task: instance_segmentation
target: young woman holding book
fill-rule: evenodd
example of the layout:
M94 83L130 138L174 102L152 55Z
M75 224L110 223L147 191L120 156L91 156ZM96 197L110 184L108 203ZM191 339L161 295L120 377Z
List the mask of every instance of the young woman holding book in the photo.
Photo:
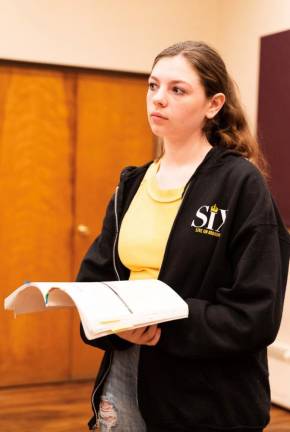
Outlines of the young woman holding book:
M269 420L270 398L267 363L267 346L274 341L280 324L289 260L290 240L265 181L265 162L257 143L251 135L234 86L222 60L216 51L204 43L187 41L170 46L156 57L149 79L147 102L148 117L152 132L163 140L163 152L160 158L141 167L129 167L122 172L119 185L108 207L100 236L95 240L83 261L78 277L78 281L157 278L167 283L188 303L189 318L125 332L90 341L81 333L85 342L106 351L92 396L93 417L88 424L93 431L98 425L101 431L124 432L201 432L242 431L261 432Z

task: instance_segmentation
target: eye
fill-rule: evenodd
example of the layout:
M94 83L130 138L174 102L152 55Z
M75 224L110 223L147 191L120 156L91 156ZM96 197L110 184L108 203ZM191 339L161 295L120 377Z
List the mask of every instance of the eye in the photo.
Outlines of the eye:
M178 95L181 95L185 93L185 92L182 88L175 86L173 88L173 92Z
M157 85L157 84L153 82L149 82L148 86L150 90L154 91L156 89Z

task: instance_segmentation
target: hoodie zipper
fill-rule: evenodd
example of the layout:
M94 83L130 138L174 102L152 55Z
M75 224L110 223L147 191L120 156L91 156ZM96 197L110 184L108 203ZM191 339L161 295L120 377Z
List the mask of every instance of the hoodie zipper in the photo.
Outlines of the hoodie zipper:
M120 282L120 277L117 269L116 262L116 246L119 233L119 225L118 214L117 203L119 186L116 187L114 202L115 221L116 227L116 234L113 247L113 259L114 269L117 277ZM138 390L137 386L138 384L138 376L137 374L136 393L136 401L138 409L139 409ZM108 368L109 370L111 366L111 360L112 354L110 357L110 364ZM139 362L141 346L139 349L139 353L138 362Z
M95 430L97 427L98 429L98 413L95 406L94 402L94 398L97 391L104 381L108 374L111 368L112 360L112 353L110 352L109 364L107 369L104 373L102 378L99 383L95 388L92 394L91 398L91 402L95 416L96 422L92 430Z
M113 264L116 275L118 280L120 281L120 277L117 269L116 262L116 246L119 233L119 225L117 207L117 202L119 186L117 186L116 189L114 199L114 209L115 217L116 233L113 246Z
M117 269L116 262L116 246L119 233L119 224L117 207L117 203L119 186L117 186L115 191L114 200L114 206L115 222L116 232L114 241L113 246L113 264L114 270L116 274L117 279L120 281L120 276ZM102 378L99 383L95 388L92 395L91 400L92 405L96 420L96 422L93 428L97 428L98 426L98 413L95 406L94 402L94 398L97 391L104 381L108 374L111 368L112 362L112 352L110 352L109 364L108 367L104 373Z

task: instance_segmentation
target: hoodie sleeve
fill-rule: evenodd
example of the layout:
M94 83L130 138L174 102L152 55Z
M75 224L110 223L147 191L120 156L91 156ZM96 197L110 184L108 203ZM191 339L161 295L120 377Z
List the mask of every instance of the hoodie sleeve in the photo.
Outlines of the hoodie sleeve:
M280 325L289 263L289 234L284 226L267 190L256 182L252 182L251 187L245 189L239 200L238 214L243 216L235 223L228 249L229 264L232 269L232 283L228 286L217 286L214 302L196 298L186 298L189 308L189 315L187 319L162 324L161 338L157 346L162 350L178 357L189 358L199 358L220 357L255 351L262 349L273 342L276 336Z
M116 232L114 209L114 199L115 195L114 194L108 205L102 228L101 234L98 236L90 247L81 264L79 272L76 279L79 282L98 282L112 280L113 264L113 249ZM90 340L89 341L86 337L81 323L80 335L83 341L87 344L104 350L120 349L125 349L131 346L131 343L127 342L116 335L112 335Z

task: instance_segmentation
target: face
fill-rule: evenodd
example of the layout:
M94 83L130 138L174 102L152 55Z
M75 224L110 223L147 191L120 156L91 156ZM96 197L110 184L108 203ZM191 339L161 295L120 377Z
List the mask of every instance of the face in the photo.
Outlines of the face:
M160 137L167 138L171 138L186 139L198 132L201 132L206 116L210 108L210 100L206 97L204 88L201 84L197 73L186 59L181 55L176 55L178 56L161 58L154 67L149 78L149 86L147 96L147 108L149 123L154 134Z

